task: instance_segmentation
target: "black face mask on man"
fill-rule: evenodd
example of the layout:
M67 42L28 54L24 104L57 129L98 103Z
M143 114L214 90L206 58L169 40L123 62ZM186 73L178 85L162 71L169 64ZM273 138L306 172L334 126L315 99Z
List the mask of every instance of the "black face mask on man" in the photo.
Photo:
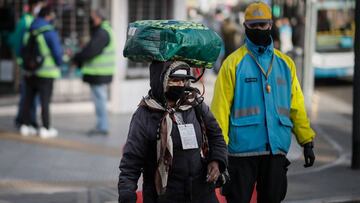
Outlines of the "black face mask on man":
M257 45L264 46L266 46L270 44L271 42L271 29L264 30L256 29L251 29L246 26L245 27L245 31L246 35L250 40L252 42Z
M169 86L167 92L166 90L165 95L167 99L172 101L176 101L181 98L184 94L185 90L185 86Z

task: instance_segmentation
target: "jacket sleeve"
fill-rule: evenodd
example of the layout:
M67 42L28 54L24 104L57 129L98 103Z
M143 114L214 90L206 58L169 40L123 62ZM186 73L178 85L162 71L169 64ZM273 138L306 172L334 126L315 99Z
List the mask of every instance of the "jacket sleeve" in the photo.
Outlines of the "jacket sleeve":
M209 151L209 161L218 161L219 165L220 172L222 172L226 169L227 165L227 147L221 130L216 120L210 110L208 106L204 103L201 104L201 105L204 121L206 128L206 134L208 138L209 146L210 150Z
M55 62L58 66L62 65L63 61L62 60L62 55L63 53L60 40L58 33L54 30L50 30L52 31L44 32L44 37L47 44L50 50Z
M222 133L227 144L229 140L228 134L229 128L229 120L234 94L235 82L236 60L232 53L226 60L225 60L220 70L216 80L213 97L211 105L211 110L220 126L222 130Z
M290 67L292 79L291 86L291 101L290 114L290 118L294 126L292 130L294 133L296 137L299 144L302 145L309 142L313 140L315 136L315 133L310 126L310 123L308 119L305 107L304 101L304 97L298 80L296 74L296 68L294 62L288 57L287 56L285 60L289 67Z
M124 203L136 203L136 193L138 180L141 174L145 157L147 150L147 140L145 136L146 130L145 132L144 118L142 118L138 110L133 116L131 121L127 140L124 149L122 158L119 166L120 172L118 184L119 202Z
M74 56L74 62L78 64L79 67L81 67L83 63L84 63L92 59L96 56L102 53L103 49L107 46L110 41L110 36L104 29L100 28L91 36L90 40L81 51Z

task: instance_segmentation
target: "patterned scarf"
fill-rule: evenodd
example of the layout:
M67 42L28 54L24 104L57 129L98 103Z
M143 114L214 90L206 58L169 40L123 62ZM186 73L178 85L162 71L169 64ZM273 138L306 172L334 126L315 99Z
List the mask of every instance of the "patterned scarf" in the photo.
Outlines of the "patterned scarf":
M198 95L198 90L194 89L190 92L186 92L184 99L180 99L173 108L169 107L165 108L155 100L150 97L149 95L143 98L139 105L140 106L145 106L150 109L154 111L159 111L164 113L163 117L161 118L160 125L158 129L157 150L157 169L155 175L155 183L157 194L160 195L165 193L168 179L169 171L171 167L172 163L173 153L173 144L171 135L172 127L173 122L176 122L174 115L175 111L185 111L197 105L202 102L202 97Z

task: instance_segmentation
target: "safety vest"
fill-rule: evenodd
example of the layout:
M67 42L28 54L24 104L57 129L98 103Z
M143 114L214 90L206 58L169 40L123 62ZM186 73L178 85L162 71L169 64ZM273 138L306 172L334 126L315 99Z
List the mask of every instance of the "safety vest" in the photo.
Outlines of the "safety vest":
M37 37L37 41L39 46L40 54L44 57L44 61L42 65L35 73L36 76L43 78L59 78L61 75L60 70L57 66L53 57L51 53L51 51L46 42L43 32L48 31L54 30L54 27L51 25L46 25L37 29L30 31L35 34L40 33ZM29 34L28 32L24 38L24 39L25 44L28 40L30 35Z
M228 145L229 156L251 156L262 155L271 153L276 154L286 154L289 149L291 141L291 133L293 131L300 145L313 140L315 133L311 128L305 111L304 100L300 86L296 76L296 72L294 63L289 57L277 50L271 45L267 47L264 53L258 53L259 47L247 39L246 44L229 56L224 62L220 70L216 83L211 109L220 125ZM263 68L265 73L268 69L271 62L273 60L272 70L267 79L253 58L254 56L257 61Z
M31 14L25 14L24 18L25 16L25 28L28 30L29 29L32 22L33 22L34 18Z
M96 56L92 59L84 64L83 68L80 70L82 70L82 74L86 75L99 76L109 76L114 74L115 70L115 47L112 30L109 23L106 21L102 22L101 27L103 29L108 33L109 37L109 42L107 46L103 49L102 53Z

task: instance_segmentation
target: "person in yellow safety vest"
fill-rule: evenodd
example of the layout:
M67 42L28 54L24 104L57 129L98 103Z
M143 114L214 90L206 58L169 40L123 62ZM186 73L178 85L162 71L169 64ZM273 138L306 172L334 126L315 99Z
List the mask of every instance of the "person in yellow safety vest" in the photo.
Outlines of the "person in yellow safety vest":
M50 105L53 88L54 79L59 78L61 73L59 67L62 63L62 51L60 39L54 28L50 23L55 17L54 11L51 7L47 6L42 8L37 17L31 25L29 31L30 32L39 32L36 38L40 52L44 59L43 63L36 71L25 74L26 91L24 109L24 123L20 128L20 132L23 136L27 136L36 134L38 126L30 121L30 108L33 104L35 95L39 93L41 105L42 128L41 126L38 130L38 135L42 138L49 138L56 137L58 133L57 130L51 127L50 116ZM26 42L29 38L29 32L24 40Z
M16 57L16 61L19 67L22 68L21 50L23 43L23 38L26 32L29 28L35 17L36 17L43 6L44 3L43 0L29 0L28 5L28 10L20 19L17 23L14 32L9 36L8 43L10 47L12 47L14 53ZM17 113L15 119L15 125L18 129L23 122L23 118L22 114L23 110L25 94L25 84L23 76L21 74L21 78L19 88L20 94ZM31 122L36 124L36 104L39 101L35 101L31 107L30 112L31 110ZM35 99L38 100L38 97Z
M292 132L296 135L297 142L304 148L305 167L312 166L314 162L313 141L315 134L311 128L306 113L302 91L296 75L295 65L292 59L278 50L274 49L271 35L272 21L271 11L268 5L262 1L249 4L245 11L245 31L246 35L245 44L228 56L222 65L217 78L211 108L221 128L228 147L230 183L223 188L223 192L226 197L228 203L249 203L256 181L257 199L258 203L279 203L285 198L287 187L287 168L290 163L286 156L289 150Z
M114 39L111 27L108 21L105 20L105 14L101 9L91 11L91 36L90 40L81 51L74 56L72 60L75 65L80 68L83 75L83 81L89 84L90 86L92 97L95 107L97 123L95 127L88 132L88 135L108 135L109 131L109 125L106 107L107 97L107 85L112 82L112 77L115 71L115 50Z

